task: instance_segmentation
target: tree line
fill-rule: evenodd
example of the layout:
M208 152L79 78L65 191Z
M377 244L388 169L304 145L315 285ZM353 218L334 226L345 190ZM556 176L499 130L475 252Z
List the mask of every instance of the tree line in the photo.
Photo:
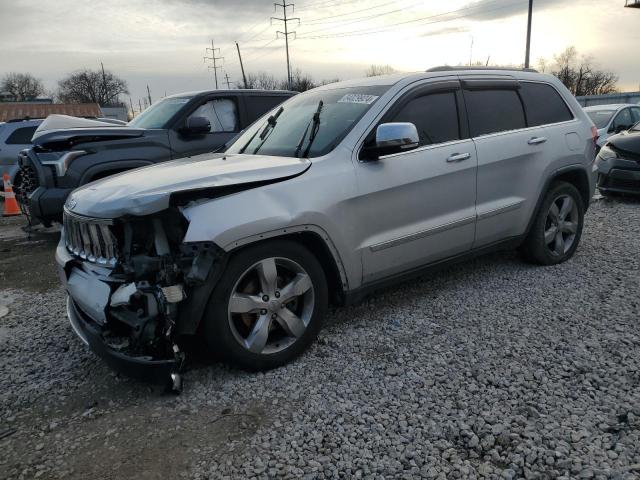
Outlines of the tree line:
M542 57L538 62L538 70L556 75L574 96L607 94L616 92L619 78L615 73L599 68L590 55L581 55L575 47L571 46L562 52L553 56L552 62ZM127 82L110 71L84 69L70 74L58 82L57 90L48 94L62 103L97 103L102 106L122 105L121 96L129 94ZM20 102L33 100L46 93L42 82L31 74L25 73L8 73L0 83L0 92L7 92L14 101ZM280 89L285 90L289 89L287 80L266 72L248 73L246 80L246 88L272 90ZM307 73L295 68L291 76L291 90L301 92L340 80L336 78L317 82ZM368 77L393 73L396 71L389 65L377 65L373 64L363 73ZM243 82L238 82L238 87L244 87Z

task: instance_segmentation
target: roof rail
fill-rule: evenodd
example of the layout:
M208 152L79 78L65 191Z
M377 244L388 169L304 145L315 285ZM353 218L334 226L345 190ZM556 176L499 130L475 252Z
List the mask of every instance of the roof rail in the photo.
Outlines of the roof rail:
M489 66L446 66L438 66L427 69L426 72L434 72L455 71L462 70L466 71L473 70L492 70L515 71L520 71L538 73L538 71L534 69L530 68L499 67Z
M6 123L11 123L27 121L34 120L39 120L45 118L43 117L32 117L26 116L22 118L13 118L6 121Z

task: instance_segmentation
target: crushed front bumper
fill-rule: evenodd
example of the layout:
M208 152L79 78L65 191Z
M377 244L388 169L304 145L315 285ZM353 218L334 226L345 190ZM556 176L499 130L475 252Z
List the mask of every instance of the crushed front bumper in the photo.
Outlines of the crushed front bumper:
M56 260L59 276L67 292L67 314L72 327L75 332L86 345L112 368L117 371L131 377L146 381L165 384L170 381L171 375L180 371L182 367L182 361L177 358L158 359L147 356L134 356L126 354L111 347L105 340L105 335L109 329L109 322L105 316L113 286L104 281L104 276L87 268L68 253L62 241L56 249Z

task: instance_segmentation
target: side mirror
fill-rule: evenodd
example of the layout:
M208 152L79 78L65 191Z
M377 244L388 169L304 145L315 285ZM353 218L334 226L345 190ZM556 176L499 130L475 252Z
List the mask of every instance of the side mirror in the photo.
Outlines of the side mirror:
M207 118L203 117L189 117L186 122L185 127L181 129L182 133L190 135L197 135L206 134L210 132L211 127L210 122Z
M419 145L419 136L416 128L414 124L409 122L403 123L385 123L378 126L376 132L375 150L378 156L393 154L417 148Z

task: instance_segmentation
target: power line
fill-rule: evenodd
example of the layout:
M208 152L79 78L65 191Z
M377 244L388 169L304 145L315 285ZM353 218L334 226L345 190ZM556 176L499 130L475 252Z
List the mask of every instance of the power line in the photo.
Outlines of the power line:
M275 17L271 17L271 23L275 20L283 22L284 26L284 32L280 31L276 31L276 40L281 33L284 36L285 42L287 65L287 77L288 89L291 90L291 74L289 50L289 36L293 35L295 39L296 31L290 32L288 30L288 23L292 21L296 21L300 24L300 19L296 17L294 18L287 18L287 8L291 7L293 12L295 12L295 7L293 3L287 4L286 0L282 0L282 3L274 3L274 9L281 7L283 11L283 18Z
M396 1L392 1L386 3L354 11L329 16L305 22L305 24L314 24L323 23L324 20L340 17L372 10L385 6L399 3ZM419 2L422 3L424 2Z
M438 14L411 20L396 23L378 27L372 27L350 31L331 34L312 36L302 36L296 38L300 39L334 38L382 33L392 31L394 27L419 22L452 14L464 11L475 7L466 7ZM459 15L451 18L424 23L424 25L450 21L471 16L481 11L475 11L463 15ZM510 4L497 7L490 9L482 10L483 13L510 8L527 0L519 0ZM499 2L502 0L494 0L484 5Z

